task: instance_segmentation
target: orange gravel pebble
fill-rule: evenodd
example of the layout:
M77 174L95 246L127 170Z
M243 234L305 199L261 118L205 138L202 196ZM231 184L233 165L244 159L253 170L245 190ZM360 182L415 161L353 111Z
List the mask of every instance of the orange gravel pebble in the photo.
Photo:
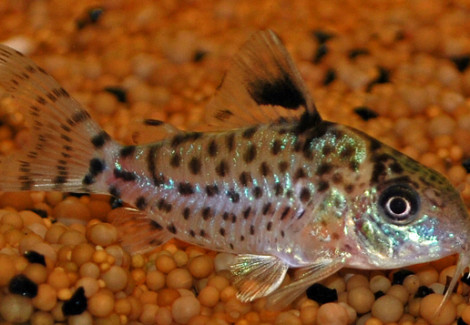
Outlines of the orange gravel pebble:
M420 309L420 315L427 321L432 325L447 325L452 323L456 316L456 308L454 304L448 301L443 305L439 313L436 313L443 299L443 295L437 294L430 294L423 298L421 302Z
M213 259L205 255L201 255L196 257L195 257L191 260L190 261L188 267L189 271L194 277L199 279L207 277L213 270L214 266Z

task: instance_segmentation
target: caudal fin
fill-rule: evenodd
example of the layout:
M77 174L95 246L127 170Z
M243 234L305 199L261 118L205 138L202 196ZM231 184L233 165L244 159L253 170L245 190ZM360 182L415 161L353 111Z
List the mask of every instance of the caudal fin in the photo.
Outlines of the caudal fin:
M113 151L118 145L91 118L88 112L76 101L49 75L41 68L22 54L4 45L0 45L0 86L17 101L30 128L30 138L28 144L21 151L0 160L0 190L5 191L34 190L57 190L81 192L105 190L102 179L107 166L109 166Z

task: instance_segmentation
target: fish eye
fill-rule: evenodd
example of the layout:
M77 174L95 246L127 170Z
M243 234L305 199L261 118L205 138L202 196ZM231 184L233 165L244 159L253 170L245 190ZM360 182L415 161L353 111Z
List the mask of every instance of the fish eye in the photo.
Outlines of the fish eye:
M400 184L401 185L393 185L384 190L381 194L378 201L381 209L384 213L386 217L396 224L402 225L407 224L413 221L419 209L420 202L418 193L408 186Z

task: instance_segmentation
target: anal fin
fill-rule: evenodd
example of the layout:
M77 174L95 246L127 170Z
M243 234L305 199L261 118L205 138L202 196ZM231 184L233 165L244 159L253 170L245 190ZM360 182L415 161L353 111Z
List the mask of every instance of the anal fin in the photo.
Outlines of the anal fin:
M234 284L238 289L237 298L243 302L247 302L267 295L277 289L282 282L288 269L288 265L278 258L274 256L264 255L259 255L241 254L236 257L236 261L231 267L231 271L234 277Z
M149 251L173 238L172 234L165 230L156 221L152 220L146 212L130 208L117 208L110 212L109 217L111 219L112 223L118 230L120 240L123 248L131 254L144 253Z

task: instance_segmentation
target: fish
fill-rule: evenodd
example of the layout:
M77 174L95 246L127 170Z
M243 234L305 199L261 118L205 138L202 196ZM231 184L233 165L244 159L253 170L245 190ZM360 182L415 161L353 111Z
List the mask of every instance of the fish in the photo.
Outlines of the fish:
M184 131L160 120L145 120L142 127L153 129L148 143L121 144L111 138L79 103L46 72L20 53L4 45L0 45L0 87L17 102L30 128L31 138L24 148L1 159L0 191L56 191L109 194L129 204L132 208L117 209L115 225L123 231L122 244L131 252L144 251L174 238L212 250L234 254L230 268L240 301L248 302L265 296L272 306L289 304L311 285L346 267L360 269L391 269L434 260L453 254L459 254L459 262L446 296L453 290L461 273L470 263L468 242L470 225L469 215L458 192L444 176L357 129L325 120L321 117L305 84L281 40L272 30L256 32L239 50L214 97L208 104L202 130ZM297 270L291 282L280 287L290 268Z

